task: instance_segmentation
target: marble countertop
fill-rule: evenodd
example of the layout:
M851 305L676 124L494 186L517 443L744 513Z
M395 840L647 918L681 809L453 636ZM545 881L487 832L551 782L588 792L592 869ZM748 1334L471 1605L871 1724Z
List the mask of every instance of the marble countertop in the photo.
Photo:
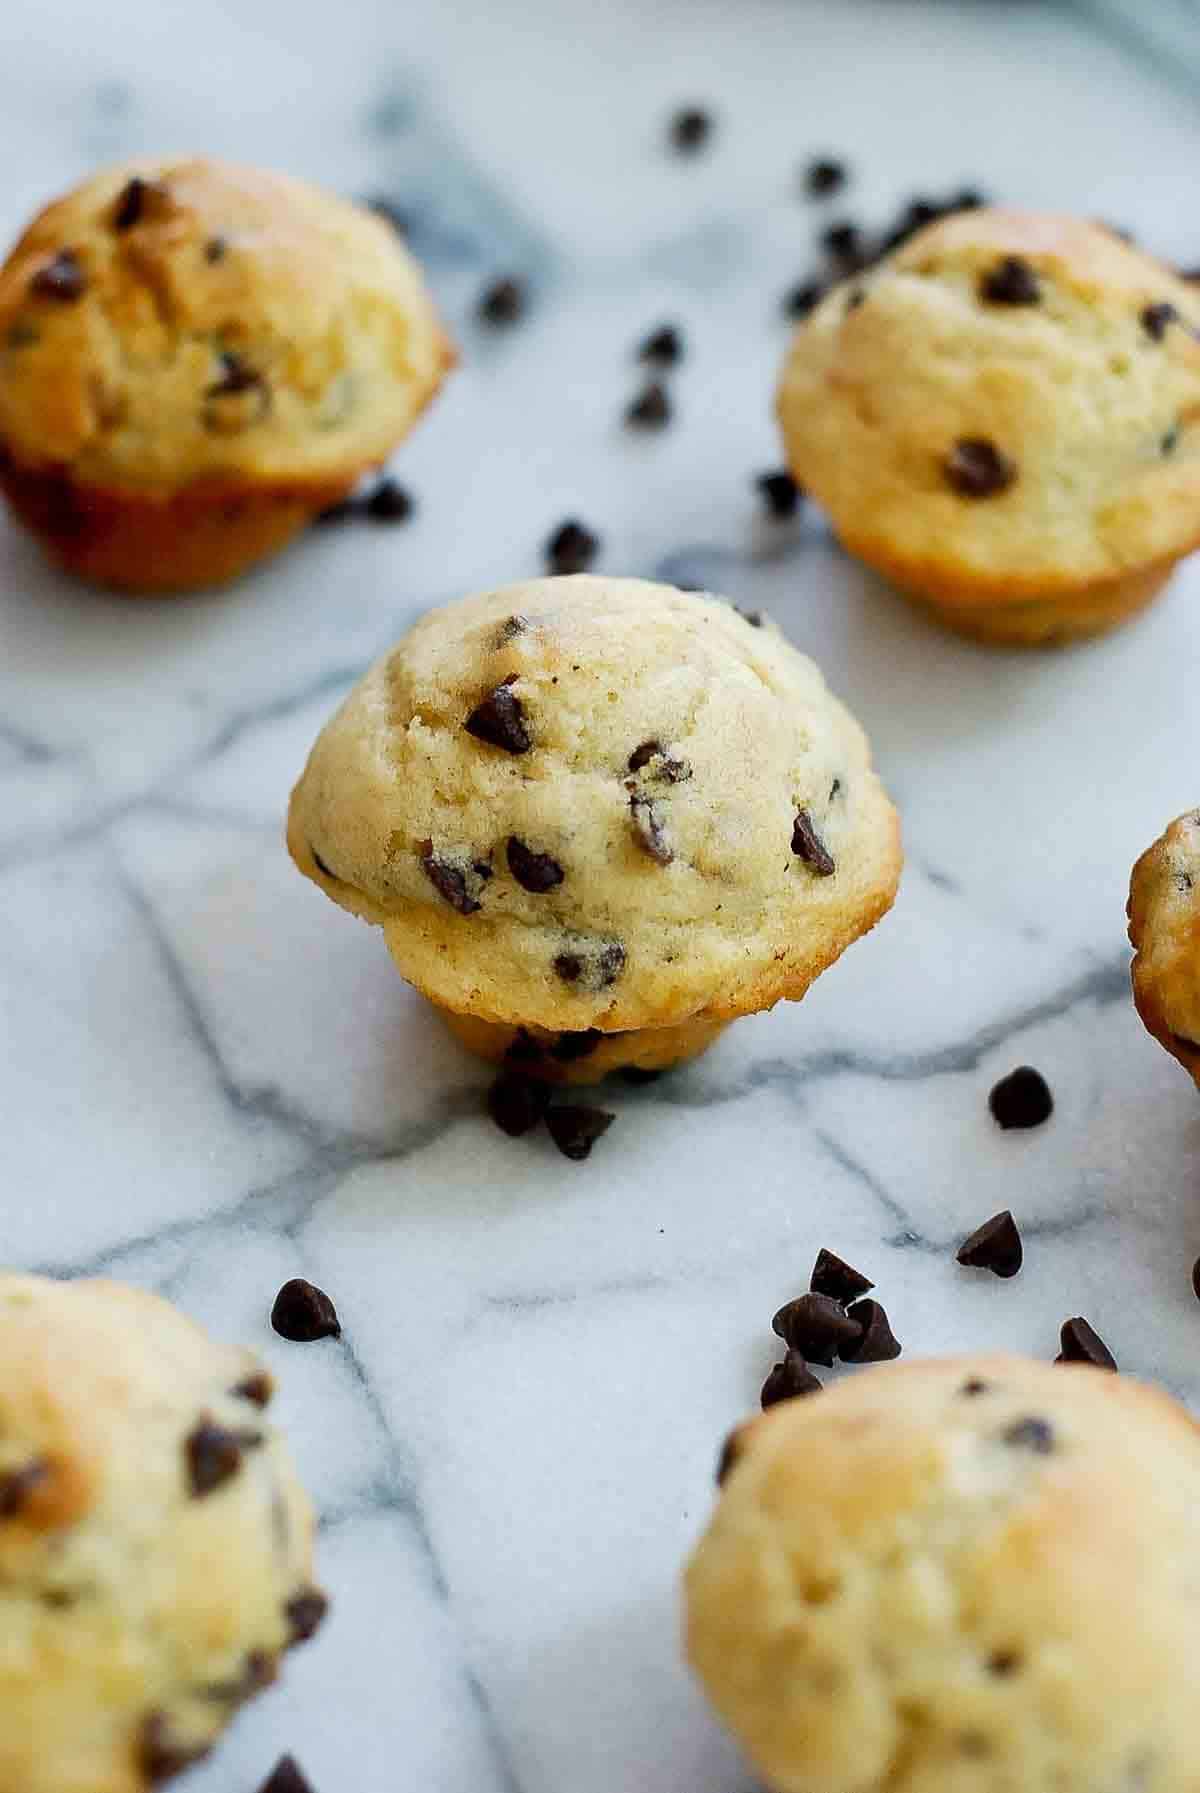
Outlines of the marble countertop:
M836 551L818 517L768 532L748 482L778 460L769 397L785 338L777 297L810 268L819 212L796 197L793 170L807 153L846 152L857 173L845 210L881 222L911 193L961 186L1116 219L1169 258L1200 261L1193 189L1200 130L1200 35L1189 63L1190 8L1164 4L1144 37L1131 6L822 0L528 0L403 9L372 1L218 0L203 9L167 0L6 0L0 32L0 224L8 237L36 204L101 158L191 145L280 166L399 204L464 351L464 366L397 462L421 509L409 527L325 530L228 594L135 605L67 586L0 522L0 974L6 1175L2 1258L21 1267L111 1274L161 1289L220 1333L258 1346L284 1380L280 1409L321 1510L321 1566L336 1603L328 1628L187 1784L198 1793L248 1793L289 1748L322 1793L736 1793L750 1784L680 1666L676 1571L709 1510L715 1449L773 1361L769 1319L825 1243L873 1275L908 1354L1000 1345L1052 1355L1063 1316L1086 1313L1127 1368L1200 1398L1200 1314L1188 1281L1200 1240L1200 1107L1187 1077L1143 1034L1129 1002L1123 914L1130 863L1169 818L1200 799L1200 562L1137 626L1088 648L1045 657L986 652L940 635ZM585 1166L566 1164L546 1140L506 1142L480 1113L484 1078L393 974L382 943L294 875L280 843L285 798L316 730L363 666L429 604L537 570L546 533L574 513L602 534L604 569L700 582L774 616L865 721L905 822L909 865L896 912L796 1006L739 1025L696 1066L645 1090L614 1090L619 1121ZM687 330L675 428L637 441L619 428L637 338L665 318ZM346 1327L342 1342L289 1347L266 1323L275 1288L302 1273L332 1292ZM1004 1205L1023 1223L1027 1268L1010 1284L955 1268L955 1241ZM986 1113L989 1085L1020 1061L1045 1071L1058 1108L1038 1133L999 1134ZM489 337L471 319L482 282L513 269L532 282L528 322ZM665 115L695 97L720 114L712 151L686 163L662 153Z

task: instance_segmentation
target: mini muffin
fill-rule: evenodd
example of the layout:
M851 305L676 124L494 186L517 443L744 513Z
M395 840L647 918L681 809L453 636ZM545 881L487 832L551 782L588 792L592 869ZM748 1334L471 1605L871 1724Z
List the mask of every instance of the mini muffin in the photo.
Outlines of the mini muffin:
M1200 300L1194 287L1100 226L1068 218L985 209L953 214L917 234L875 269L834 289L797 332L779 385L778 410L791 470L825 507L843 544L954 629L979 638L1018 644L1048 644L1103 631L1150 603L1178 560L1200 543Z
M776 1793L1131 1793L1185 1793L1195 1785L1195 1715L1200 1684L1200 1431L1184 1409L1164 1395L1089 1365L1052 1365L1002 1356L878 1367L811 1398L785 1403L741 1431L715 1516L687 1571L687 1643L691 1661L714 1704Z
M0 268L0 481L15 512L64 568L82 577L134 593L169 592L228 580L282 546L389 454L436 391L453 357L415 264L390 225L355 205L283 176L196 158L131 164L101 172L41 212Z
M64 1283L12 1274L0 1276L0 1600L4 1646L0 1654L0 1784L6 1793L142 1793L205 1754L239 1707L275 1679L282 1654L317 1629L327 1603L312 1583L311 1510L280 1439L265 1421L272 1379L248 1353L216 1345L167 1303L144 1292L105 1282Z
M1135 951L1132 973L1135 1004L1146 1029L1186 1068L1200 1087L1200 810L1178 817L1138 861L1133 869L1128 910L1130 939Z
M871 768L866 738L815 670L771 625L754 626L723 602L647 582L579 576L532 580L431 611L366 675L319 737L291 801L287 841L298 867L340 904L381 927L400 972L440 1008L471 1049L556 1079L592 1081L620 1065L659 1069L700 1052L731 1018L795 998L892 904L901 863L896 815Z

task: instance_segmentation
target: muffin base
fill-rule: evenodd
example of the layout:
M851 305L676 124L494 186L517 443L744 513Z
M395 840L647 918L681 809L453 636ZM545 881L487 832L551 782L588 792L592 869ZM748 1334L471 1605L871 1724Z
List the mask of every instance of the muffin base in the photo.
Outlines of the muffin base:
M600 1034L593 1044L585 1035L560 1033L533 1026L523 1028L500 1024L432 1004L456 1039L475 1055L495 1064L504 1064L542 1080L564 1084L594 1084L616 1070L666 1071L702 1054L730 1024L721 1020L691 1019L673 1026ZM581 1048L580 1056L570 1057L571 1050ZM536 1053L528 1044L529 1040L539 1049Z
M201 482L163 498L99 487L78 480L65 468L32 468L0 454L0 486L13 511L54 562L76 577L133 596L156 596L225 584L280 549L308 527L318 513L348 495L366 469L356 467L344 476L312 485L249 487L245 484Z
M930 573L918 573L858 543L845 543L847 550L879 572L908 599L952 631L976 641L1014 646L1053 647L1107 633L1147 608L1170 578L1177 561L1173 559L1109 579L1034 596L994 589L972 586Z

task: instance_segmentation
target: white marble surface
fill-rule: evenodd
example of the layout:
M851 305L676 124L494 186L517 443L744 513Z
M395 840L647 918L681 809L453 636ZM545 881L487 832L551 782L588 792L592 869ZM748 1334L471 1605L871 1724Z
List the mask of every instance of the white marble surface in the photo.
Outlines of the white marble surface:
M939 636L833 549L819 520L765 535L747 481L776 460L769 392L784 340L777 294L808 267L817 214L793 197L791 168L807 151L848 151L860 172L846 209L881 220L909 193L977 180L999 195L1117 218L1166 255L1200 261L1194 198L1200 80L1182 53L1140 56L1133 7L821 0L519 0L405 8L377 3L6 0L0 25L0 224L9 235L35 203L103 156L190 145L289 167L350 191L385 190L407 209L466 362L399 462L422 507L408 529L326 531L227 595L137 606L67 587L0 522L0 998L5 1148L4 1259L21 1266L111 1273L162 1289L219 1331L260 1346L285 1383L280 1408L317 1496L335 1617L192 1781L196 1793L250 1793L284 1747L297 1752L319 1793L742 1793L749 1779L688 1684L677 1650L676 1569L708 1510L714 1451L772 1362L769 1318L826 1243L874 1275L908 1353L1001 1344L1050 1355L1063 1316L1086 1312L1128 1368L1200 1397L1200 1316L1187 1273L1200 1244L1200 1110L1190 1083L1142 1033L1128 999L1123 913L1129 863L1168 818L1200 798L1200 564L1134 629L1069 655L1033 658L980 651ZM393 975L379 937L338 912L290 870L279 837L286 792L320 723L366 661L428 604L536 569L547 529L573 512L603 533L605 568L703 581L775 616L866 721L905 819L910 862L897 911L796 1007L741 1025L701 1064L644 1092L614 1091L620 1120L585 1167L566 1164L545 1140L506 1143L480 1115L482 1080ZM639 333L670 316L688 331L677 428L633 442L617 426ZM328 1287L347 1328L341 1345L287 1346L266 1325L274 1288L295 1273ZM954 1267L954 1241L1005 1204L1024 1223L1027 1269L1008 1285ZM1059 1103L1045 1130L1000 1136L985 1110L990 1083L1021 1060L1043 1067ZM511 267L534 281L535 315L510 335L484 338L469 318L481 281ZM712 154L684 165L661 154L663 115L693 95L721 112Z

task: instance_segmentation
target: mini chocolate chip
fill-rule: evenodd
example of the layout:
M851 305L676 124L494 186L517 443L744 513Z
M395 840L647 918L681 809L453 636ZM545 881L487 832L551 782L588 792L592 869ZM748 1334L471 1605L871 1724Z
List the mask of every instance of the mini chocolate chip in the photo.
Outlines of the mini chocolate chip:
M533 1078L508 1069L497 1077L488 1091L487 1104L489 1114L496 1125L510 1137L520 1137L534 1129L543 1118L551 1097L551 1086L542 1079Z
M862 1330L861 1340L857 1346L841 1352L843 1363L873 1363L893 1360L901 1354L901 1347L893 1334L884 1308L876 1300L868 1298L855 1303L848 1309L848 1317L858 1322Z
M761 1407L765 1410L781 1402L822 1391L822 1385L809 1368L801 1351L789 1350L783 1359L772 1368L763 1384L760 1394Z
M184 1745L172 1739L168 1716L163 1711L153 1711L143 1721L139 1733L137 1749L138 1762L144 1777L150 1784L157 1785L173 1777L209 1754L210 1745Z
M676 755L655 738L641 743L630 755L627 764L629 772L636 773L650 766L652 777L664 782L675 783L684 782L692 776L692 768L690 762Z
M990 1385L982 1379L977 1377L972 1377L965 1382L959 1391L961 1395L968 1397L978 1397L990 1391Z
M1027 1129L1042 1125L1053 1112L1053 1098L1045 1080L1038 1071L1028 1066L1019 1066L992 1088L988 1098L990 1112L999 1126L1004 1130Z
M577 520L572 519L565 522L551 535L546 544L545 555L548 572L557 575L570 575L586 571L595 559L600 547L599 539Z
M290 1754L282 1756L268 1778L261 1786L259 1793L313 1793L312 1785L303 1773L294 1758Z
M616 1117L613 1113L595 1107L579 1105L562 1105L548 1109L545 1118L547 1128L558 1149L566 1158L576 1162L588 1159L595 1142L606 1133Z
M316 867L323 875L337 881L336 875L329 866L321 857L310 843L309 851Z
M293 1278L284 1283L276 1296L271 1313L271 1324L277 1334L294 1342L312 1342L323 1338L340 1336L341 1328L333 1302L323 1290L302 1278Z
M800 489L790 472L781 470L756 475L754 484L764 500L767 511L774 520L787 520L796 514L801 495Z
M521 700L511 691L511 681L505 681L490 692L469 715L464 725L467 732L477 739L514 755L527 753L533 745L532 737L526 724Z
M820 240L822 247L831 257L844 262L852 261L858 256L860 247L860 231L858 226L850 221L842 220L828 227L821 233Z
M1015 464L990 441L983 438L962 438L957 441L943 463L944 473L948 483L959 495L974 499L980 499L998 495L1012 486L1018 476Z
M462 867L435 856L431 842L427 841L422 846L420 861L423 871L440 895L459 913L465 916L478 912L482 906L469 887L467 873Z
M818 876L824 877L834 875L836 868L835 863L817 832L807 810L799 809L796 814L791 843L792 852L797 856Z
M650 857L663 866L669 865L674 859L674 852L667 835L663 817L653 800L635 792L630 798L630 811L634 836L640 848Z
M669 395L664 385L658 381L651 381L630 403L625 412L625 420L628 425L639 428L658 429L666 426L670 422L672 409Z
M20 1467L0 1474L0 1520L12 1519L20 1515L36 1489L49 1479L50 1471L49 1466L42 1458L35 1458Z
M1022 1266L1023 1250L1019 1232L1010 1210L1005 1210L996 1214L969 1235L956 1254L957 1262L961 1265L990 1271L998 1277L1007 1279L1016 1275Z
M210 265L216 265L224 260L228 250L228 243L226 238L220 235L215 235L206 241L204 249L205 261Z
M830 158L819 158L810 161L804 172L804 186L809 195L815 197L826 197L842 189L848 180L848 170L843 162Z
M493 281L484 291L479 299L477 311L481 321L493 326L506 326L518 321L525 312L527 303L527 292L523 281L511 276L506 276Z
M808 316L816 307L824 296L826 289L822 281L810 280L797 284L786 293L782 302L782 309L785 317L794 320L800 320Z
M624 1082L633 1087L643 1087L658 1081L670 1067L651 1068L634 1065L629 1065L621 1068L619 1074Z
M831 784L829 795L829 801L836 799L842 790L843 786L842 779L835 776Z
M1080 1315L1064 1321L1060 1331L1061 1350L1055 1361L1061 1363L1084 1363L1104 1370L1116 1372L1118 1367L1115 1357L1086 1319Z
M1165 457L1174 453L1178 445L1180 432L1178 426L1174 425L1161 437L1159 445L1160 453Z
M73 302L81 298L86 288L86 276L76 253L71 249L64 249L37 270L29 281L30 291L37 296L63 302Z
M1046 1419L1036 1416L1027 1416L1013 1423L1003 1434L1004 1443L1017 1448L1026 1449L1038 1455L1051 1455L1055 1448L1055 1436L1053 1428Z
M1041 286L1036 272L1026 260L1016 255L1009 255L1002 258L994 267L981 277L979 284L979 296L986 303L1017 307L1035 305L1041 300Z
M713 119L709 112L697 106L689 106L678 110L672 117L669 130L670 142L676 151L686 154L698 152L709 141L713 128Z
M986 1665L988 1673L1003 1678L1015 1673L1020 1667L1022 1659L1018 1651L1011 1650L998 1650L992 1652L987 1659Z
M664 325L653 331L644 338L637 351L637 359L643 363L666 368L675 366L683 357L683 343L682 334L676 325Z
M230 1391L232 1397L246 1400L261 1409L268 1406L273 1396L275 1387L273 1379L267 1371L263 1370L251 1374L235 1385Z
M1162 341L1169 325L1178 319L1178 310L1172 303L1164 301L1145 306L1140 313L1140 323L1151 339L1156 342Z
M598 950L568 950L556 955L552 962L554 971L564 982L572 984L581 983L588 988L597 990L605 988L615 982L625 968L626 952L620 942L610 941L602 944Z
M203 1416L183 1443L190 1492L195 1499L205 1497L220 1487L240 1470L243 1458L243 1436L218 1424L209 1416Z
M386 522L406 522L413 514L415 506L411 496L393 477L385 476L380 479L364 501L362 507L365 515L373 521Z
M305 1588L288 1600L284 1608L284 1613L289 1625L292 1645L307 1641L318 1631L330 1608L328 1598L317 1588Z
M523 1027L518 1027L515 1036L506 1049L504 1055L505 1061L511 1063L537 1063L544 1057L543 1046Z
M577 1062L592 1055L597 1049L604 1038L602 1030L593 1028L580 1031L561 1033L550 1049L550 1057L561 1063Z
M5 347L10 350L18 350L32 346L40 340L40 333L34 326L23 320L15 323L10 327L5 338Z
M741 1430L740 1426L729 1433L724 1442L718 1459L715 1480L718 1487L722 1486L741 1455L743 1448L741 1437Z
M125 185L114 204L112 216L112 224L115 231L124 232L136 226L142 218L147 194L148 183L142 177L134 176Z
M516 882L527 891L538 894L545 893L564 882L564 869L551 855L533 850L516 835L508 837L506 849L507 864Z
M772 1319L772 1329L789 1348L802 1354L805 1359L830 1367L838 1356L846 1358L848 1352L862 1340L862 1322L847 1315L840 1302L828 1295L810 1292L787 1303L778 1310Z
M863 287L854 287L847 296L845 307L845 314L848 315L859 308L865 302L866 292Z
M218 356L221 369L218 379L206 387L206 397L213 398L240 394L263 386L263 375L250 365L242 355L235 350L223 349Z
M875 1286L872 1281L826 1248L821 1248L817 1254L810 1280L810 1292L831 1298L844 1306L867 1293Z

